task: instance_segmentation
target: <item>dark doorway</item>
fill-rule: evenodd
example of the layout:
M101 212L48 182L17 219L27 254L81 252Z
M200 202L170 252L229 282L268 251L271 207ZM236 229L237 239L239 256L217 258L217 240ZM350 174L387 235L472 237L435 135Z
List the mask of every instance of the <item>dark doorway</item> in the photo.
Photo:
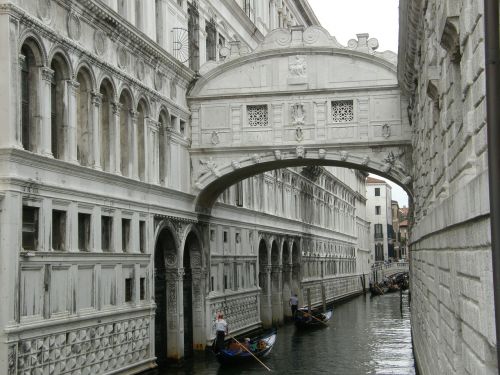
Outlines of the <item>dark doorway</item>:
M169 230L165 228L159 234L155 248L154 268L155 286L155 301L157 306L155 316L155 355L157 358L157 363L159 367L164 367L167 362L167 296L166 292L167 288L165 259L166 255L169 251L175 253L175 242Z

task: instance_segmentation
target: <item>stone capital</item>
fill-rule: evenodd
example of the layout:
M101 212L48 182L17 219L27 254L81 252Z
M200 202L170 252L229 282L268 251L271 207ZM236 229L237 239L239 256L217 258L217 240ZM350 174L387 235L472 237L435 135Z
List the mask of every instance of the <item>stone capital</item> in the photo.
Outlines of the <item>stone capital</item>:
M42 67L41 70L42 79L50 83L52 82L54 75L54 71L51 69L46 67Z
M102 102L102 99L103 95L97 92L92 92L91 95L91 100L93 105L96 106L100 106Z
M114 115L119 115L121 110L122 106L119 102L112 102L111 104L112 110Z

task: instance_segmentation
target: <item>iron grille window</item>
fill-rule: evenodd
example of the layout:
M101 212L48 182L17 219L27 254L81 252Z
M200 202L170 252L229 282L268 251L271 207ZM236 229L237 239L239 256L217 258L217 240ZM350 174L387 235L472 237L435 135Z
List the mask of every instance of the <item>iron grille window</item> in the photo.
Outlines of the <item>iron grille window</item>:
M348 122L352 122L354 118L353 104L353 100L343 100L341 101L332 101L332 121L335 123Z
M206 29L205 27L206 35L206 60L208 61L212 60L216 60L216 29L215 22L214 20L210 20L210 21L206 23Z
M267 105L248 105L247 108L247 113L248 125L254 127L261 127L268 126L268 109Z

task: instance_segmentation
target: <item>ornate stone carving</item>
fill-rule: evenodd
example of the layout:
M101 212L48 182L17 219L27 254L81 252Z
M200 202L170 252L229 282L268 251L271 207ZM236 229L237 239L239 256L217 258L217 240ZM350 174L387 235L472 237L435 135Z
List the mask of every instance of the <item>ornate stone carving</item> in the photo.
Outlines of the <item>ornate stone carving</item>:
M232 166L235 170L241 168L241 166L239 162L235 160L234 159L231 163Z
M455 62L461 60L460 47L459 20L459 16L450 16L452 17L447 17L445 23L441 37L440 44L450 55L451 60Z
M144 79L145 75L145 64L143 60L142 59L138 59L136 62L136 75L138 79L142 81Z
M326 150L324 149L319 149L318 152L318 158L321 159L325 159L326 155Z
M297 158L304 158L305 156L305 150L303 146L297 146L296 149L296 154Z
M177 96L177 80L175 79L171 79L170 82L170 97L172 100L176 100Z
M94 50L97 55L102 56L106 50L107 46L107 38L106 33L99 29L96 29L94 33Z
M219 136L217 131L213 131L211 137L211 143L214 145L216 145L220 143L220 141Z
M389 138L391 134L391 132L390 125L386 123L382 126L382 136L385 138Z
M54 75L54 71L48 68L44 67L42 69L42 78L43 80L48 82L52 82Z
M297 125L302 125L304 124L305 114L304 106L299 103L295 103L291 108L291 110L292 124Z
M346 161L348 159L349 155L349 153L345 151L341 151L340 153L340 157L341 161Z
M125 69L128 67L129 63L129 54L127 50L124 46L119 46L117 50L117 58L118 66L123 69Z
M67 22L68 36L72 39L76 41L80 40L81 32L81 23L79 17L76 13L72 12L71 11L68 15Z
M177 294L176 290L175 285L168 285L167 290L167 304L169 313L174 314L176 314L177 310Z
M37 14L39 18L43 22L47 24L51 22L52 16L52 7L51 0L41 0L37 1Z
M282 154L280 150L274 150L274 155L276 159L277 160L281 160L282 158Z
M348 41L348 48L362 52L366 53L373 54L374 52L379 46L378 40L374 38L368 39L370 35L366 33L356 34L358 40L352 39Z
M204 174L209 172L218 177L220 177L221 173L218 169L216 162L213 159L213 157L211 157L207 160L199 159L199 163L206 169L201 173Z
M305 58L297 55L289 61L289 72L291 77L296 77L305 78L306 74L307 66Z
M161 91L163 87L163 85L164 75L158 70L156 70L154 74L154 85L157 91Z
M365 156L362 161L361 164L365 166L367 166L369 164L370 160L369 156Z
M259 155L258 154L254 154L253 156L252 154L252 159L255 164L256 164L260 163L261 159Z
M175 253L171 252L170 252L166 255L165 259L166 265L170 267L175 267L177 264L177 257Z
M296 129L295 133L295 137L298 142L301 142L303 139L303 132L301 127L299 125Z

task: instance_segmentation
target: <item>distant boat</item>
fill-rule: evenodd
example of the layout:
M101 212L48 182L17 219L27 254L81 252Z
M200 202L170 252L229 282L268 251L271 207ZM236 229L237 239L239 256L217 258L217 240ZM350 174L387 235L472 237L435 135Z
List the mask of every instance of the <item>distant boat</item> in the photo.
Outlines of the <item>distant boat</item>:
M327 322L332 318L333 314L333 310L329 310L324 313L322 313L316 310L311 310L310 314L307 308L301 308L296 311L294 318L295 323L297 327L302 328L308 328L319 327L327 325Z
M255 361L254 356L260 359L268 355L275 344L277 333L276 329L272 330L252 338L246 344L245 339L238 339L238 342L232 338L226 341L224 349L217 352L216 353L215 346L213 347L217 360L222 364L237 364ZM242 346L243 344L249 351L245 350Z

